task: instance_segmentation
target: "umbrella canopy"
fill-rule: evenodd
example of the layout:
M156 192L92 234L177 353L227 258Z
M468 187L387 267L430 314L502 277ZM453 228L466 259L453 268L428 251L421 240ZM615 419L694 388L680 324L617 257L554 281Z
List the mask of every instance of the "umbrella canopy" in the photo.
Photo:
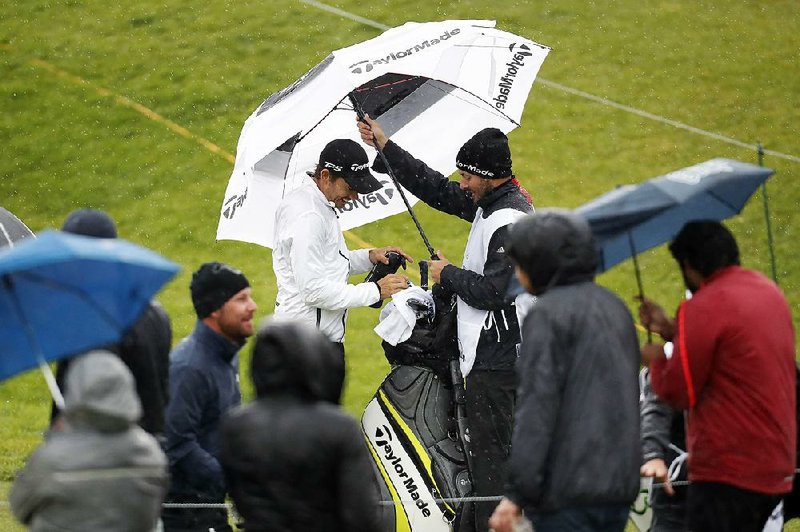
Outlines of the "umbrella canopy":
M0 248L7 246L12 248L15 242L30 237L34 236L33 232L18 218L12 213L0 206Z
M770 169L729 159L717 158L660 176L636 185L621 186L577 208L575 212L586 218L594 234L600 257L598 271L602 272L639 253L670 241L687 222L698 220L723 220L739 213L752 194L774 171Z
M127 328L134 323L150 299L180 269L177 265L146 249L119 239L98 239L47 230L35 239L28 239L0 252L0 368L0 381L34 367L43 362L57 360L100 346L119 341Z
M389 30L373 39L334 52L290 86L266 99L246 121L238 143L236 160L221 209L217 238L239 240L271 247L275 208L282 197L307 179L306 172L313 169L324 146L336 137L361 141L355 123L354 100L369 116L380 120L385 132L411 153L446 176L455 171L455 157L460 146L482 128L495 127L507 133L518 126L530 89L549 48L522 37L496 29L494 21L453 20L428 23L411 23ZM338 212L342 229L348 229L401 212L407 208L392 184L387 178L382 189L349 202Z

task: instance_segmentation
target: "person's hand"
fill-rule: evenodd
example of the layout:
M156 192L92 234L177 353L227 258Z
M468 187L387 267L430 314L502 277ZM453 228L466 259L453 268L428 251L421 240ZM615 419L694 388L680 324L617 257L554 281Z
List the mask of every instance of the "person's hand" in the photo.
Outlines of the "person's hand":
M657 358L665 358L664 346L660 344L646 343L641 347L641 360L643 365L648 366Z
M412 257L399 248L394 246L386 246L386 247L371 249L369 252L369 259L372 264L376 264L379 262L384 264L388 264L389 260L386 254L391 251L396 252L403 256L407 262L412 263L414 262Z
M667 341L672 341L674 331L673 322L666 314L663 308L648 298L644 298L637 296L634 298L640 302L639 311L639 317L640 321L645 328L659 335Z
M522 517L520 507L507 498L503 498L494 511L489 520L489 527L491 531L498 532L513 532L514 526Z
M437 255L439 258L439 260L428 260L429 267L428 268L429 276L433 279L434 283L439 283L441 280L441 272L445 266L451 264L450 262L443 254L440 250L437 250Z
M665 492L672 497L675 493L668 475L668 468L664 460L660 458L654 458L642 465L640 469L640 476L645 477L652 477L657 481L663 483Z
M373 147L383 149L389 138L386 136L378 122L370 118L369 115L365 115L364 119L357 119L357 125L363 142Z
M407 278L396 274L388 274L377 282L380 289L380 299L383 300L390 297L396 293L409 287L410 283Z

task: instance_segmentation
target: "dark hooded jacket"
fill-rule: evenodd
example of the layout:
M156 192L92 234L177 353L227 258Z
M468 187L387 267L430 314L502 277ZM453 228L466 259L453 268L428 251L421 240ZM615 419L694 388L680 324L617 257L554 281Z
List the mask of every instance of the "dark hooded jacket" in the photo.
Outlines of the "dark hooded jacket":
M253 351L251 372L257 395L256 401L231 412L223 422L220 457L230 494L244 522L245 531L378 531L378 497L367 447L358 424L337 405L343 382L342 359L325 337L315 329L299 322L269 322L259 331Z
M523 322L523 341L518 365L519 383L509 470L508 497L530 513L606 504L630 504L638 494L641 458L638 398L639 347L631 315L624 303L612 293L592 282L597 262L591 230L582 218L567 212L548 210L522 219L511 228L507 250L509 255L530 277L538 299Z

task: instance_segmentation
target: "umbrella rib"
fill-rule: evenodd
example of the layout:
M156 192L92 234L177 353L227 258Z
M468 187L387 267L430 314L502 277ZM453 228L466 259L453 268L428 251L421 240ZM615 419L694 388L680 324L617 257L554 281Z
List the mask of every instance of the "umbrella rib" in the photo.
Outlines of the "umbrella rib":
M14 247L14 243L11 237L6 229L4 224L0 222L0 230L2 230L3 235L7 242L9 247L12 248Z
M519 128L520 124L504 112L497 109L483 98L472 92L463 88L440 81L440 82L454 87L457 89L469 94L487 105L491 111L504 117ZM435 85L431 85L431 88L434 88L448 95L460 100L466 104L480 109L481 107L470 101L451 92L447 92L443 90Z
M718 194L711 190L707 190L706 193L730 209L734 213L740 213L742 208L738 209L725 199L719 196Z
M409 82L419 78L421 76L414 76L410 78L395 81L372 87L360 88L354 89L353 93L354 92L358 93L362 92L369 91L376 89L384 88Z
M62 410L64 409L64 398L52 373L44 358L42 348L37 336L33 328L30 324L20 302L13 277L9 273L2 276L3 282L6 286L10 295L32 348L36 356L37 362L41 370L52 397L57 407Z
M342 110L339 106L348 96L345 96L315 124L305 133L297 139L296 143L298 143L302 140L322 123L330 114L337 110Z
M85 302L97 311L99 315L105 319L110 324L118 330L122 331L122 328L117 320L112 317L104 308L95 304L85 291L75 287L59 283L51 279L46 278L31 272L20 272L16 274L17 277L24 278L45 286L73 294Z

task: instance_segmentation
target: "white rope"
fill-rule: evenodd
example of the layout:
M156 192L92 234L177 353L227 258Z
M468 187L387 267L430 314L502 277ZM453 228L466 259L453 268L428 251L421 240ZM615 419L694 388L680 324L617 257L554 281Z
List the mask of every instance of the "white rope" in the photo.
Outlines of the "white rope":
M496 496L482 496L439 498L420 498L416 500L409 499L393 500L388 501L384 500L378 501L377 505L384 506L390 506L402 504L415 504L420 501L437 503L456 504L474 502L499 502L504 496L498 495ZM163 503L162 508L221 509L233 510L235 506L231 503ZM674 487L690 486L692 481L686 481L676 481L669 483ZM653 489L663 489L666 483L655 483L651 485ZM0 500L0 506L9 506L8 501ZM800 469L796 469L795 472L800 474Z
M637 115L639 116L694 133L705 136L743 148L753 150L757 152L759 148L758 144L751 144L740 141L736 139L702 129L671 119L615 102L606 98L598 96L576 89L545 79L537 77L537 81L546 86L571 94L582 97L600 104ZM762 153L795 162L800 162L800 157L771 150L764 149Z
M299 0L302 2L320 9L366 25L384 31L390 29L390 27L373 20L368 19L329 5L313 0Z
M600 96L566 86L537 76L536 82L548 87L576 96L584 98L599 104L629 113L670 126L750 150L758 152L760 145L748 143L716 133L699 128L662 116L619 103ZM391 28L387 25L323 3L316 0L298 0L306 4L356 22L384 31ZM794 162L800 162L800 157L768 149L763 149L764 154Z

